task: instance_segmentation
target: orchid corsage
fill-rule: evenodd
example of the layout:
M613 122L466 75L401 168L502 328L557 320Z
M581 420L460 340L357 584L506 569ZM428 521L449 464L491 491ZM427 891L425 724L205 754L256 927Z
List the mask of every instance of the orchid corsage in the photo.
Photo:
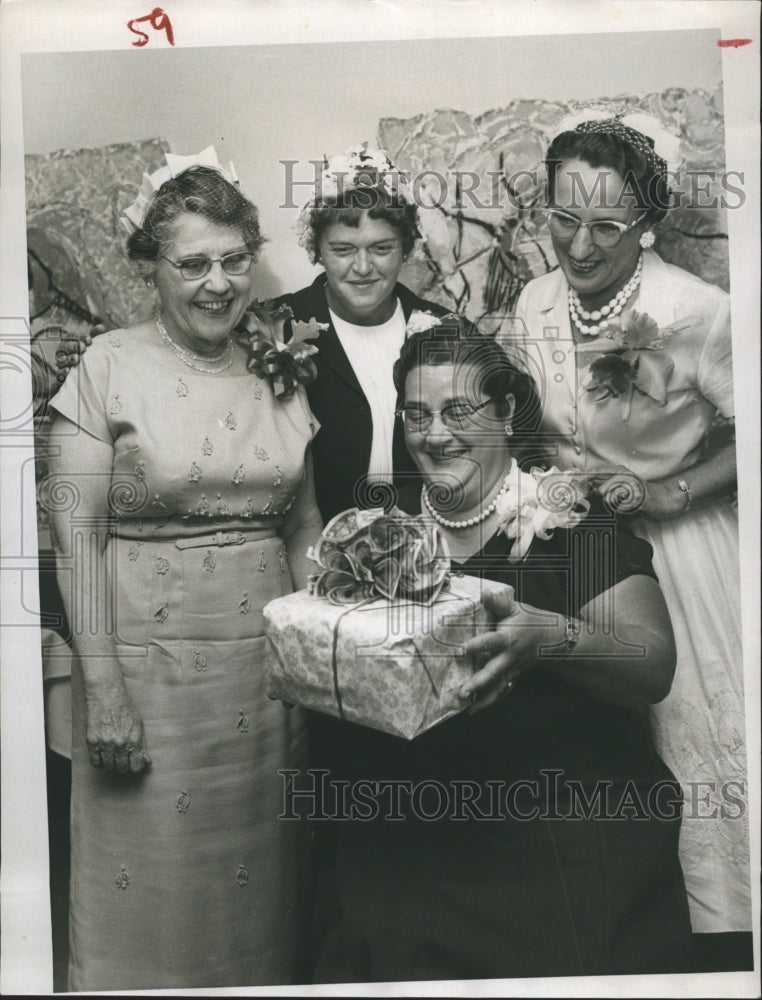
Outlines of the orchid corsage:
M563 472L554 467L548 470L533 468L530 473L522 472L514 459L505 483L507 487L497 500L496 509L499 520L496 534L501 533L516 541L507 559L513 563L525 558L535 537L548 541L556 528L570 529L584 520L590 509L590 503L586 498L588 477L574 470Z
M311 383L317 376L317 369L312 358L318 351L317 347L306 342L318 338L321 331L327 328L327 324L318 322L313 318L306 322L294 320L291 308L284 304L275 305L270 299L264 302L257 300L247 308L236 329L236 339L248 352L247 369L270 383L277 398L284 400L293 395L298 384L305 385ZM283 340L284 327L287 321L291 322L292 337L286 345Z
M672 335L690 324L687 320L662 329L649 315L633 310L629 315L607 329L606 335L591 343L577 345L578 353L593 352L598 355L589 363L582 385L598 402L611 397L621 399L622 420L628 419L635 391L650 398L660 406L666 405L668 381L674 369L674 359L664 349Z

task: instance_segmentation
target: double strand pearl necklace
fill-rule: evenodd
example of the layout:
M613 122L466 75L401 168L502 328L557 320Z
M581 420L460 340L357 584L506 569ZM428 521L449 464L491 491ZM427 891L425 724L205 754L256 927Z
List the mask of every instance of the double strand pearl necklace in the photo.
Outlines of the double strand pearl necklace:
M484 521L496 508L501 497L507 493L510 488L510 472L505 478L501 488L490 504L476 515L463 521L455 521L445 518L435 509L430 500L425 483L422 488L422 496L423 504L436 522L442 526L451 530L460 530L474 526Z
M175 342L169 335L162 321L161 316L157 314L155 320L157 330L162 340L186 366L200 372L208 374L217 374L227 370L233 365L233 347L232 342L228 337L226 345L220 354L215 356L206 356L197 354L186 349ZM203 361L220 361L225 362L216 367L208 367L198 363Z
M640 255L634 273L621 290L605 305L598 309L589 312L583 309L577 292L570 287L568 294L569 311L571 320L581 334L588 336L597 336L608 328L612 320L621 313L626 303L638 287L640 283L642 271L642 255ZM587 325L584 321L593 321L593 325Z

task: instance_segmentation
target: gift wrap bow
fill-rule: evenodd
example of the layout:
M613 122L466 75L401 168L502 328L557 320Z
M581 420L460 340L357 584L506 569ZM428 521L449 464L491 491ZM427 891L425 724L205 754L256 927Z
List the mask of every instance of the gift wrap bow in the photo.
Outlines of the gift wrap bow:
M314 596L326 598L334 605L348 605L335 623L333 631L332 668L334 691L339 717L346 719L339 681L337 656L340 624L345 616L378 599L403 599L430 606L449 581L450 558L446 545L436 526L418 517L409 517L396 510L386 514L382 508L363 510L353 508L336 516L326 525L318 542L307 554L323 571L310 579L310 591ZM436 697L437 689L424 660L418 657Z
M386 515L382 509L361 510L354 508L335 516L326 526L318 543L306 553L323 571L311 578L310 589L315 596L326 597L334 604L350 604L378 598L411 600L419 603L432 604L448 581L450 562L446 544L436 526L420 517L409 517L395 510Z

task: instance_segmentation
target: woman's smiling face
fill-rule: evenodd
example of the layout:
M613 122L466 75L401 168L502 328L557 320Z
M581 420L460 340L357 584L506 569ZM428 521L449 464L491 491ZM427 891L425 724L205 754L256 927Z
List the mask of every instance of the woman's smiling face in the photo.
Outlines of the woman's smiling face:
M383 219L373 219L364 211L359 226L352 226L339 222L328 226L320 239L319 254L327 276L327 295L329 306L341 318L356 325L369 326L382 324L392 317L395 306L394 290L403 261L402 235L392 224Z
M405 434L408 451L429 484L440 484L448 491L454 491L454 501L460 511L468 511L478 507L500 479L508 473L510 455L504 425L513 412L514 396L507 394L503 407L499 399L491 402L465 421L461 427L449 426L442 421L441 409L452 406L479 406L490 398L479 387L481 372L473 365L422 365L411 369L405 381L404 407L417 409L433 415L431 425L425 430L416 430L406 421ZM454 505L450 511L457 516L457 511Z
M588 229L581 226L569 239L552 236L553 246L561 268L569 283L587 308L595 308L608 302L626 283L634 272L641 251L639 239L646 226L643 222L624 233L616 246L608 248L598 247L592 240ZM625 191L625 180L616 171L606 167L593 167L584 160L563 161L555 172L554 187L549 207L562 210L582 223L612 221L630 225L643 212L638 210L633 196Z
M236 228L216 223L201 215L185 212L177 217L170 228L170 241L164 252L169 260L159 257L153 277L161 300L163 320L171 337L182 345L198 353L214 353L236 325L252 297L253 265L242 275L228 275L217 260L203 278L187 281L172 264L191 257L221 258L229 254L248 251L242 232Z

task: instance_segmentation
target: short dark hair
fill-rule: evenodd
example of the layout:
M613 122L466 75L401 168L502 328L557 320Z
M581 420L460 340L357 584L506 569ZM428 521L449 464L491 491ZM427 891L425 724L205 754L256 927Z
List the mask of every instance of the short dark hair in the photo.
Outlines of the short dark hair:
M302 242L313 264L319 261L319 245L325 231L333 224L341 223L354 228L358 228L365 213L372 219L379 219L388 223L400 233L403 255L409 254L420 237L419 215L416 205L386 190L382 184L354 187L335 196L316 199L315 204L308 208L303 219L304 234Z
M248 250L256 255L265 240L261 233L257 208L240 190L237 186L229 181L216 169L196 164L163 183L152 198L142 226L130 235L127 242L127 255L131 260L148 263L157 260L169 241L169 230L176 218L184 213L198 214L215 223L240 230Z
M510 361L505 352L492 336L485 335L468 319L457 314L449 314L441 319L440 324L412 335L405 341L393 370L394 383L398 396L398 406L404 405L404 390L407 377L416 367L451 365L458 367L472 366L475 370L477 379L474 387L489 397L503 397L510 393L516 398L512 422L513 434L510 448L536 460L543 460L544 455L536 440L541 420L541 402L534 380Z
M667 173L651 164L643 152L619 136L610 133L566 131L556 136L551 143L546 158L548 195L551 200L554 196L556 173L563 162L573 159L582 160L594 168L607 168L623 177L627 190L635 196L641 209L648 212L647 221L649 226L663 219L671 206Z

